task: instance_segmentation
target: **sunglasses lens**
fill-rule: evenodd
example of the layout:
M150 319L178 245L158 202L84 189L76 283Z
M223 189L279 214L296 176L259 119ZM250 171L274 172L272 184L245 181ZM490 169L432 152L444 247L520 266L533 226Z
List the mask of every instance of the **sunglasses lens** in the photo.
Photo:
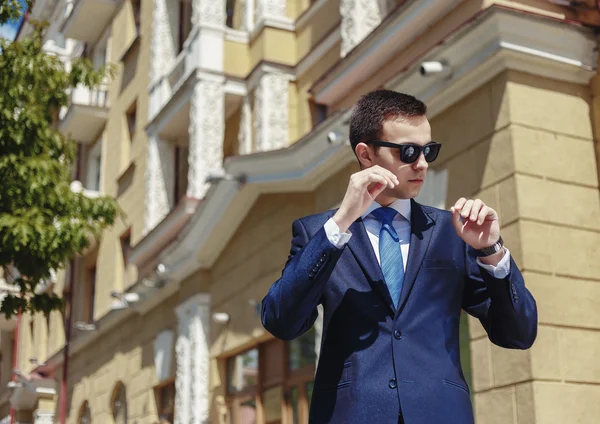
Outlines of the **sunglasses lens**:
M416 147L411 145L403 146L403 147L401 151L401 161L405 163L411 163L415 162L420 154L420 150Z
M425 146L424 151L424 155L427 162L433 162L437 157L439 153L440 149L440 145L438 144L433 144Z

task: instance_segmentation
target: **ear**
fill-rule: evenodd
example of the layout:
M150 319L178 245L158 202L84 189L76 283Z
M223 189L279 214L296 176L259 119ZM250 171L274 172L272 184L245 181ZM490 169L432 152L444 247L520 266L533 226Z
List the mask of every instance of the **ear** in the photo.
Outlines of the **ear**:
M374 153L373 149L364 143L358 143L355 149L355 153L363 169L368 168L374 165Z

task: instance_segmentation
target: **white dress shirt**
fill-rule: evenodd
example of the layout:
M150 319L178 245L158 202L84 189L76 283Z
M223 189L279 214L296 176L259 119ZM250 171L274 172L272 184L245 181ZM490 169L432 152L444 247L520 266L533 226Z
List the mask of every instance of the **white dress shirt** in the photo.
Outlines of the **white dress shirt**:
M392 225L398 235L402 253L404 270L406 270L407 260L410 248L410 240L411 228L410 224L411 210L411 204L410 199L398 199L388 206L399 212L392 221ZM379 235L382 223L371 214L374 210L382 206L374 201L362 216L363 222L376 257L380 265L379 242ZM324 228L329 241L337 248L342 248L350 239L352 235L351 232L341 233L338 226L331 217L325 224ZM510 272L510 252L505 248L506 252L504 256L496 266L484 264L477 258L477 264L498 279L504 279Z

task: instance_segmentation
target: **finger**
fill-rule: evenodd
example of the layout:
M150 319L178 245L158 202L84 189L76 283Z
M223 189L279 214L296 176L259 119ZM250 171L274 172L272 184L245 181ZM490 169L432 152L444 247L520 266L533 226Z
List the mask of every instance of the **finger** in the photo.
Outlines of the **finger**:
M380 175L390 179L390 180L393 184L393 186L397 185L399 183L398 179L395 174L388 170L379 166L375 166L371 168L370 168L372 173Z
M373 173L369 175L375 175L384 178L387 182L388 187L392 188L396 186L397 184L397 180L394 175L390 173L378 172L373 172Z
M368 191L371 197L374 199L381 194L386 187L386 184L378 183L374 184L368 188Z
M454 206L454 208L460 211L464 205L466 203L467 199L463 197L459 198L461 199L458 199Z
M458 210L453 207L452 210L452 223L457 233L457 234L461 235L463 231L463 224L459 210Z
M464 205L461 210L461 216L466 219L468 218L473 204L474 203L473 200L467 200L467 201Z
M390 183L389 180L380 175L375 174L365 175L364 187L370 192L371 192L373 187L377 184L378 184L382 185L384 190Z
M485 206L483 202L479 199L476 199L473 203L470 213L470 218L469 216L470 221L475 222L477 219L480 212L481 208Z
M482 225L488 215L490 214L491 208L488 208L490 207L484 205L479 212L477 220L477 225Z

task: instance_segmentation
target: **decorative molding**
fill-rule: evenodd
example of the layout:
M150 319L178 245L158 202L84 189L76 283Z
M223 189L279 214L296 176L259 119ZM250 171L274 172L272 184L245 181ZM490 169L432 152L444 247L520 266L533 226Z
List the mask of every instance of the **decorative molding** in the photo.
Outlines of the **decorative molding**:
M252 153L253 150L252 145L252 114L250 102L248 95L242 101L240 122L238 134L239 153L243 155Z
M176 309L178 320L178 334L176 348L177 369L176 376L176 407L175 424L202 424L207 421L209 413L209 389L208 380L209 373L210 295L204 294L198 294L179 305Z
M144 226L144 234L147 234L159 224L170 212L173 198L174 176L174 149L172 145L166 141L161 139L156 135L150 135L148 141L145 181L146 188Z
M262 21L269 18L274 19L287 18L286 13L286 0L255 0L255 23L258 24Z
M255 146L257 151L264 151L275 150L289 146L289 112L288 87L289 83L288 79L285 75L278 73L269 73L262 76L254 95L254 134Z
M208 187L206 179L210 172L221 170L223 161L224 119L224 79L202 79L196 82L190 104L189 143L189 155L188 160L189 166L187 196L202 199Z
M309 70L313 68L316 63L332 48L341 40L341 28L338 26L329 33L326 38L313 48L307 55L303 57L297 65L295 71L296 77L299 77Z
M165 74L166 70L171 67L176 56L173 40L173 34L170 27L169 17L170 19L169 9L173 11L177 9L177 4L170 0L154 0L153 18L152 33L150 53L150 81L155 81Z
M591 77L595 75L596 59L595 47L596 43L592 31L581 27L544 19L534 18L506 11L502 9L492 8L470 27L447 40L406 71L387 83L386 87L398 91L411 93L428 104L428 116L433 117L505 70L511 69L553 79L587 85ZM421 61L445 61L452 69L452 75L448 78L432 76L426 78L420 74L420 65Z
M162 382L172 377L171 367L172 363L172 358L174 338L175 336L173 330L164 330L157 335L154 342L154 361L157 381Z
M44 411L36 410L34 414L34 424L53 424L54 422L54 411Z
M305 137L287 148L259 154L243 155L227 160L226 165L227 172L232 175L245 175L250 178L242 188L235 181L222 181L212 187L209 191L179 242L163 252L159 259L173 271L170 277L176 282L200 269L210 268L235 231L231 224L239 225L261 193L312 191L330 176L343 169L356 160L351 150L345 143L331 144L327 141L327 134L332 131L339 133L342 140L347 139L349 111L335 114ZM215 226L217 222L229 222L226 226L216 230ZM189 255L196 251L199 255Z
M225 0L192 0L193 13L192 18L192 26L208 26L217 29L224 29L226 17L225 10L226 7Z
M395 4L395 0L372 0L368 1L360 0L341 0L340 6L342 43L341 56L344 57L380 24Z
M439 20L463 0L420 0L407 2L402 6L398 7L396 12L377 30L377 34L363 41L355 47L351 54L352 59L342 60L323 77L315 83L311 89L315 96L316 102L324 104L336 104L341 98L347 94L348 87L353 87L365 80L387 63L391 58L395 57L414 42L421 34L429 29L431 23ZM342 29L342 37L344 37L344 29Z
M248 44L250 40L250 37L248 32L244 30L237 30L230 28L226 28L225 31L225 40L239 43Z

